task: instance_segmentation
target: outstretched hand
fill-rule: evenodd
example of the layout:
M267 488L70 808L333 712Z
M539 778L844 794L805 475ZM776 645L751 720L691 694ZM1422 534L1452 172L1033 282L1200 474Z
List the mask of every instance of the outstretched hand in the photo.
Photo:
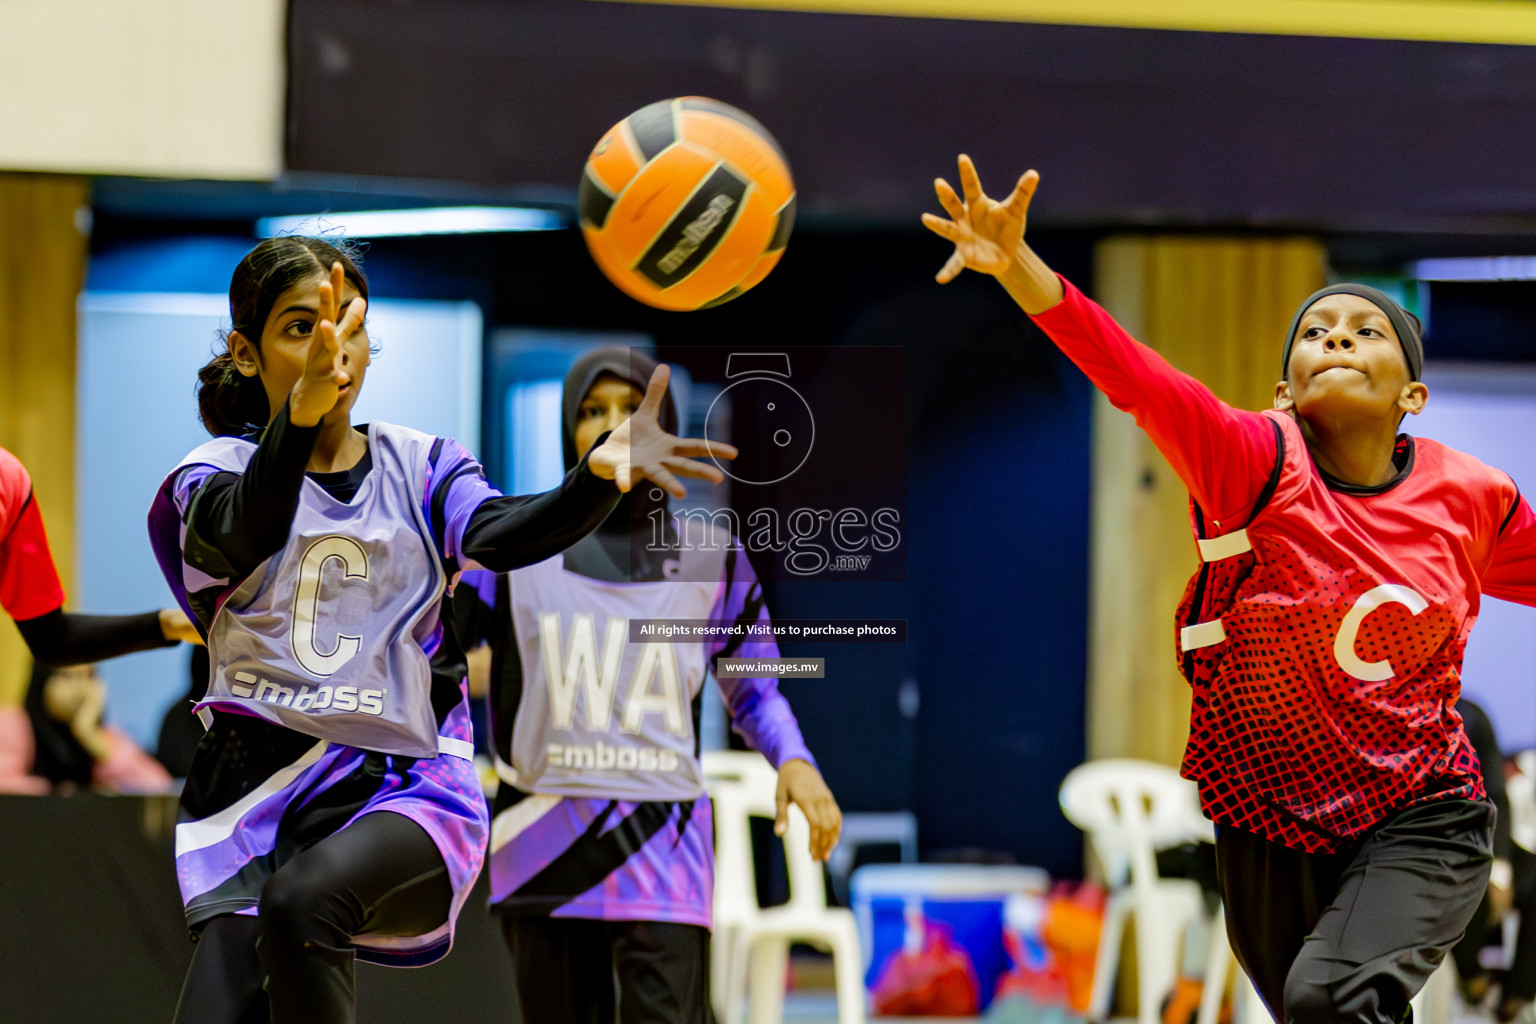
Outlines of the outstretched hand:
M367 302L360 295L348 303L342 316L339 299L345 279L341 262L332 264L330 278L320 284L316 321L307 353L305 371L295 384L290 395L290 420L297 426L313 426L335 407L342 389L352 382L351 374L347 371L340 342L362 328Z
M201 645L205 644L203 638L187 615L179 608L159 609L158 615L161 632L165 640Z
M1028 208L1040 177L1033 169L1022 175L1007 198L999 202L983 193L973 162L963 153L957 160L963 199L945 179L935 179L936 193L950 220L928 213L922 215L923 225L955 244L955 251L937 274L937 281L942 284L950 282L966 268L1001 277L1017 257L1023 238Z
M614 480L621 491L627 492L641 481L648 479L681 500L687 493L678 476L691 477L719 483L724 475L717 466L697 461L694 456L730 459L736 458L737 451L732 445L695 438L679 438L662 430L659 424L659 413L670 375L669 367L662 363L652 374L644 397L636 411L590 453L588 464L594 474L602 478Z

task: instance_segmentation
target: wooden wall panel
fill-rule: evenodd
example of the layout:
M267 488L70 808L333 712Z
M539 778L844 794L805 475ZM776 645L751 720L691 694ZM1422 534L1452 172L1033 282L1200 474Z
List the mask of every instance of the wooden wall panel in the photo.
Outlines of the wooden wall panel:
M1188 732L1189 690L1177 668L1173 625L1175 608L1198 561L1188 524L1187 491L1134 421L1097 395L1094 416L1093 508L1089 635L1088 756L1122 756L1178 764ZM1257 239L1140 236L1107 239L1096 251L1096 298L1133 334L1237 407L1257 410L1271 407L1284 331L1298 302L1324 283L1324 247L1310 238Z
M28 468L66 591L72 583L74 569L76 304L84 279L88 244L79 227L90 200L87 180L68 176L0 174L0 446L12 451ZM0 704L20 700L31 660L9 620L0 627Z

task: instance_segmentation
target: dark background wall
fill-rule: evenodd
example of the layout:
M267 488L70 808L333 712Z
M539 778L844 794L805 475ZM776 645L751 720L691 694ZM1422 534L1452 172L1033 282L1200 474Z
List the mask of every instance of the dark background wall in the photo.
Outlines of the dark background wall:
M796 175L803 212L907 223L932 203L930 180L952 172L954 154L968 150L998 189L1030 165L1044 174L1039 222L1110 225L1297 225L1339 230L1529 230L1536 221L1536 135L1525 130L1536 85L1536 49L1528 47L992 23L561 0L394 0L295 0L292 6L288 164L294 171L456 182L530 198L567 196L590 148L606 128L646 102L684 93L714 96L755 113L780 139Z

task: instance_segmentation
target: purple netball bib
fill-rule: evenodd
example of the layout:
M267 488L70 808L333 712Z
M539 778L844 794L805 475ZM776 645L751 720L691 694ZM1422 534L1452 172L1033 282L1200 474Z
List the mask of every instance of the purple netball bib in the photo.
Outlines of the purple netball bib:
M525 680L510 745L516 786L535 793L630 800L692 800L702 795L702 775L696 755L692 705L708 669L704 643L630 642L628 624L631 619L708 619L720 591L729 533L712 533L709 540L687 544L681 558L693 562L678 580L608 583L565 570L561 555L510 573L511 613Z
M306 734L341 744L387 753L431 758L439 751L428 657L423 648L436 629L446 578L423 513L425 480L434 436L390 424L372 423L367 430L373 467L350 502L339 501L306 476L287 543L229 594L212 621L208 638L212 675L207 696L197 705L230 707ZM250 441L222 437L197 448L181 465L209 465L242 473L256 449Z

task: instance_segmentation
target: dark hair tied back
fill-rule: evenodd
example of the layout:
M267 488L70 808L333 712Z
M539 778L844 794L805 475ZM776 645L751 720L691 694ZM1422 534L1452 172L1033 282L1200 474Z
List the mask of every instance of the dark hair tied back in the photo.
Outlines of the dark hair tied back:
M368 282L360 267L358 249L343 239L331 240L307 236L293 235L265 239L245 256L232 274L229 294L231 333L239 333L259 350L263 330L276 300L289 288L327 274L334 263L341 263L346 277L364 299L368 298ZM241 375L228 349L229 334L222 334L220 349L211 361L200 369L198 396L200 417L206 429L216 436L243 436L263 429L272 414L260 378Z
M227 348L199 370L198 402L200 419L207 430L215 436L243 436L261 429L269 419L269 406L265 391L258 378L241 376Z

